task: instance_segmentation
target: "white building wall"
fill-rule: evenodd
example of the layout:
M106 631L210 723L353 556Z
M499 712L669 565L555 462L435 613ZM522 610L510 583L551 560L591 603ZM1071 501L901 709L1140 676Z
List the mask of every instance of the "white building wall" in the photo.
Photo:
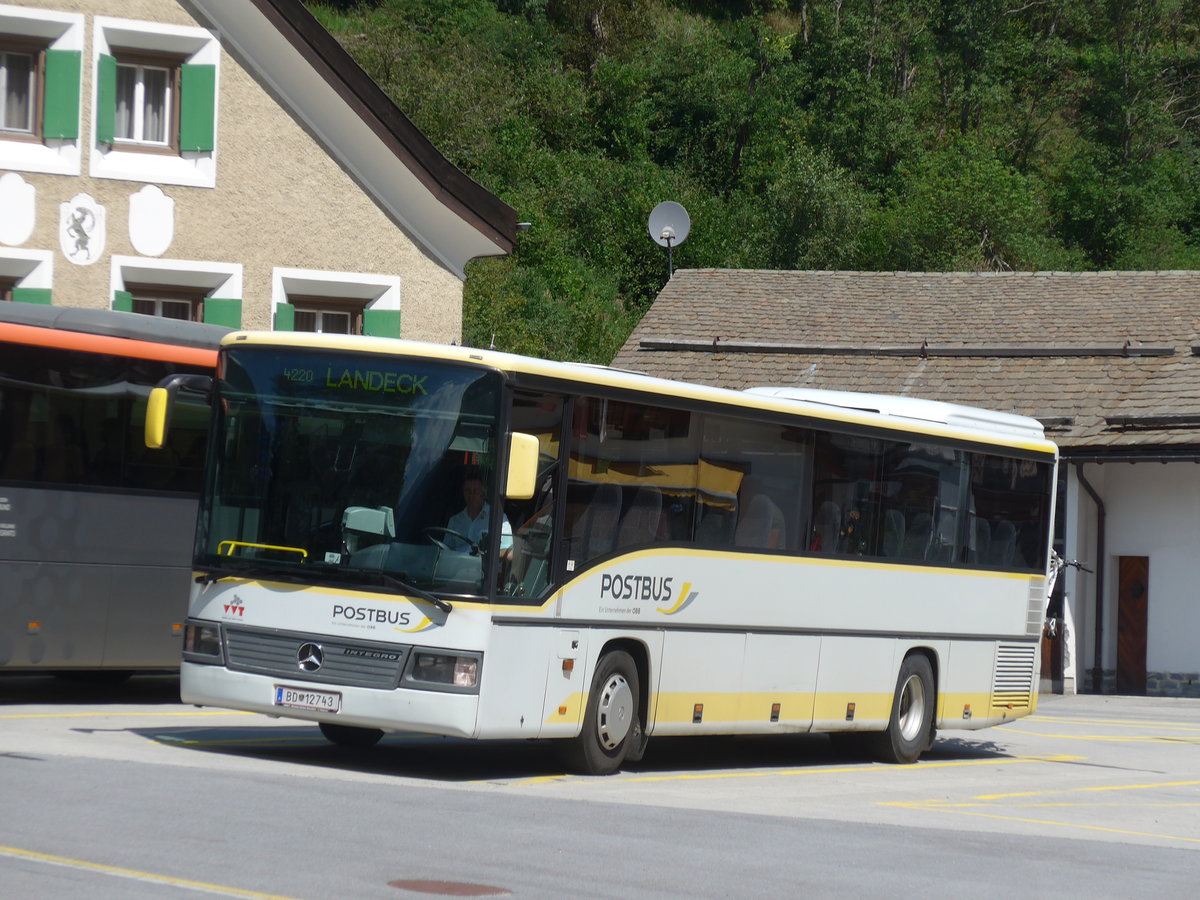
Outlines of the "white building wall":
M1119 556L1149 556L1147 670L1152 683L1157 674L1190 676L1200 671L1200 556L1200 466L1190 462L1168 463L1149 462L1134 464L1084 465L1084 476L1104 501L1107 515L1104 582L1102 667L1109 680L1116 668L1116 626ZM1074 644L1077 682L1082 688L1095 664L1095 576L1071 570L1067 585L1075 620ZM1096 568L1097 508L1080 484L1072 465L1068 495L1067 555ZM1181 692L1200 695L1200 684L1182 684Z

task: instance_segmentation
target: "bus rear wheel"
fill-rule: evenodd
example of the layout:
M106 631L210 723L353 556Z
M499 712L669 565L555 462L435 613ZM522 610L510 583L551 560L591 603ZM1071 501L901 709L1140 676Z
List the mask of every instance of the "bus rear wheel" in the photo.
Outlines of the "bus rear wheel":
M625 651L614 651L601 657L590 690L581 734L571 744L568 761L572 769L584 774L607 775L616 772L631 753L637 755L643 748L643 737L639 711L640 685L637 668L632 657Z
M319 727L325 738L337 746L348 749L365 750L374 746L383 737L384 731L377 729L320 722Z
M913 654L905 658L900 670L887 728L884 732L871 734L872 754L880 761L901 764L913 764L927 747L932 730L936 695L932 670L929 659L921 654Z

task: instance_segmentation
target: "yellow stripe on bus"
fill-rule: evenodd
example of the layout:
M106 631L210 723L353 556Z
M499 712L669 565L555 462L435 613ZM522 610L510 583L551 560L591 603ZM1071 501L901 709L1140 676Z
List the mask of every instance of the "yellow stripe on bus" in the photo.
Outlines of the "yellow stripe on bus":
M780 704L778 718L780 722L812 721L831 728L834 724L864 721L885 722L890 718L893 696L891 692L784 692L780 691L724 692L659 692L651 695L650 706L655 724L691 723L695 720L697 703L702 706L700 724L765 723L770 721L773 704ZM990 693L939 694L936 719L949 723L974 717L988 719L1004 717L1020 718L1035 712L1036 694L1030 707L992 706ZM581 721L585 694L576 692L563 698L545 719L545 725ZM964 709L969 710L971 715L964 718ZM852 703L853 715L847 718Z

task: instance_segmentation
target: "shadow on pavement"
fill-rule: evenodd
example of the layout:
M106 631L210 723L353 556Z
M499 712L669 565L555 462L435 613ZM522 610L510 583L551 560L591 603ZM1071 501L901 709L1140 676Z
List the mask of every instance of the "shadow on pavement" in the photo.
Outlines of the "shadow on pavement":
M0 673L0 705L29 704L152 704L179 703L179 678L177 674L137 674L101 672L81 672L56 675L43 673L33 674Z
M568 776L561 757L565 742L545 740L474 741L423 735L391 734L369 750L349 750L327 742L316 725L295 725L141 728L130 731L158 743L185 750L368 773L448 782L507 781ZM775 771L780 769L878 766L883 764L839 754L824 734L765 736L671 737L651 739L643 761L623 767L622 775L630 777L731 770ZM922 759L939 762L1004 757L1010 755L991 741L956 738L938 741Z

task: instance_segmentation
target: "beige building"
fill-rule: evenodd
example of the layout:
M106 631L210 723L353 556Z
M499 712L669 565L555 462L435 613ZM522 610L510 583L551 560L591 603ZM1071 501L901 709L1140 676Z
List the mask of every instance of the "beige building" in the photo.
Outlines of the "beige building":
M239 327L369 333L443 342L460 339L464 266L471 258L511 253L516 232L515 211L449 164L297 0L10 0L0 3L0 299L88 308L113 308Z

